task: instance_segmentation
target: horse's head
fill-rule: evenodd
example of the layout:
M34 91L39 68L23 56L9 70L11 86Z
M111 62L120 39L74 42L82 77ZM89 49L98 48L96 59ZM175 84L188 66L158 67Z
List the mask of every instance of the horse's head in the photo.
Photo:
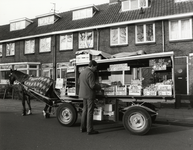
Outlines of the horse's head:
M29 77L30 76L22 72L16 70L12 70L11 68L9 76L9 81L11 85L13 84L15 80L16 80L22 83L22 82L26 81Z

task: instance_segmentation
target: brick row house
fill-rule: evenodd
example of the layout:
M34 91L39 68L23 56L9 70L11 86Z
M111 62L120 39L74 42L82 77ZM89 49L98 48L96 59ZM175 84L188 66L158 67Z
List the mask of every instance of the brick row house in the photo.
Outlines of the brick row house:
M110 54L114 54L122 52L134 52L139 50L143 50L148 54L153 53L174 51L175 57L176 94L193 94L193 29L192 19L193 15L193 0L109 0L109 3L97 5L90 5L73 9L62 13L56 13L54 12L38 16L34 19L23 18L11 21L10 24L0 26L0 84L5 83L8 78L8 73L10 68L18 69L35 76L45 75L54 78L65 78L65 73L70 60L74 59L77 51L89 49L98 50Z

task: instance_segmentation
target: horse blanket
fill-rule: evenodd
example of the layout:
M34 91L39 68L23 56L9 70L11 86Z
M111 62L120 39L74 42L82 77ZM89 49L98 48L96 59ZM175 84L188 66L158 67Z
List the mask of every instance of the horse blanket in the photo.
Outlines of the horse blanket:
M51 86L53 85L54 81L53 79L46 77L29 77L29 79L24 82L24 85L38 93L45 96L47 91L48 91Z

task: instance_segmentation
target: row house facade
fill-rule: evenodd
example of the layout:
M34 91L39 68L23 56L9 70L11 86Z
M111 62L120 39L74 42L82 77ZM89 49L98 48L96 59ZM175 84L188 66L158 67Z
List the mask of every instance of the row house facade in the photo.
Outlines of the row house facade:
M38 16L34 19L23 18L11 21L10 24L0 26L0 84L4 84L8 78L8 73L10 68L18 69L35 76L45 75L54 78L65 78L66 74L66 68L68 67L70 60L73 60L77 51L89 49L97 50L105 52L109 54L114 54L122 52L134 52L140 50L150 53L166 52L173 51L175 55L175 59L176 93L181 94L193 94L193 26L192 22L193 16L193 0L111 0L107 3L98 5L90 5L73 9L62 13L50 13Z

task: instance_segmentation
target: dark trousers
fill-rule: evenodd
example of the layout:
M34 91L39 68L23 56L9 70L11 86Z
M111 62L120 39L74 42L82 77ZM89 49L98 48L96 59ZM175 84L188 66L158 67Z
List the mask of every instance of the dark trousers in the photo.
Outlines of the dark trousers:
M81 129L87 129L87 132L89 132L93 130L93 118L94 104L94 100L90 99L83 99L83 110L81 120Z

